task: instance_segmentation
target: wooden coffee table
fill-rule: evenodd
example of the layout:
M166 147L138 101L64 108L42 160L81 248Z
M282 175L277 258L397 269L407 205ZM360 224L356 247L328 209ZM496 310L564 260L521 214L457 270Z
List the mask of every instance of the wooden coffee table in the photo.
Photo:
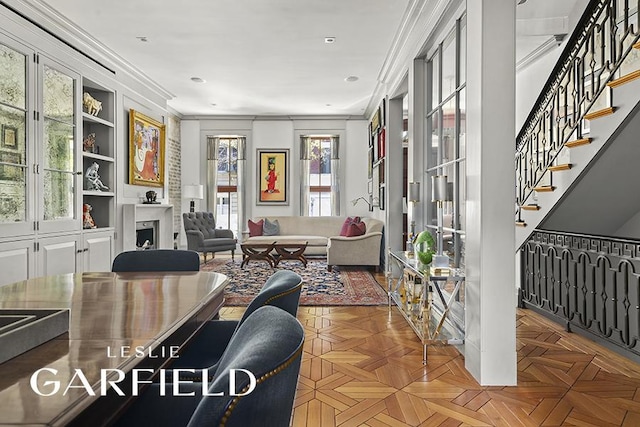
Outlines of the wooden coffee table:
M273 269L283 260L297 260L303 263L306 268L307 260L303 254L309 242L303 242L281 243L274 242L270 243L244 243L240 245L243 253L243 260L241 264L241 269L250 261L267 261ZM276 254L272 254L275 249Z
M306 249L308 242L304 242L302 243L276 243L274 246L278 256L274 257L275 261L275 266L277 266L280 261L285 260L297 260L302 262L306 269L307 264L307 260L303 253Z
M276 261L271 253L274 249L276 242L270 243L245 243L241 244L241 249L243 253L243 260L241 264L242 269L250 261L254 260L258 261L260 260L268 262L272 268L276 266Z

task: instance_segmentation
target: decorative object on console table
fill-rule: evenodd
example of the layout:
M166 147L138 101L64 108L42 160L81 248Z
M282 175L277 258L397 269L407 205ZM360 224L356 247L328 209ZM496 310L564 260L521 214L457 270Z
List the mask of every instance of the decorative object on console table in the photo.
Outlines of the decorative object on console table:
M435 176L432 176L432 202L437 202L437 253L433 258L433 274L448 274L449 268L449 260L448 256L443 254L443 216L444 202L449 200L447 188L448 188L446 175L439 175Z
M130 153L129 176L129 183L133 185L153 186L160 187L164 185L165 129L165 125L132 109L129 115L129 125L130 129L129 136Z
M258 172L257 176L258 182L258 191L257 204L268 205L289 205L288 190L288 169L289 149L273 150L257 149L257 160Z
M183 191L183 196L188 199L191 199L190 204L190 212L195 212L195 199L201 200L204 198L203 185L199 184L194 184L190 185L185 185Z

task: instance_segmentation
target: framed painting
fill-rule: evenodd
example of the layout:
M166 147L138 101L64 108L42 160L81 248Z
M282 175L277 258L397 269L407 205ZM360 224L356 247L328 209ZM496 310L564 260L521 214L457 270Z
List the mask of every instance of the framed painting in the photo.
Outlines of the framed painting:
M164 184L165 173L164 169L165 149L165 125L132 109L129 115L129 183L133 185L162 187Z
M18 129L15 127L3 124L1 129L2 145L4 147L16 149L17 147L17 139Z
M257 174L258 186L257 184L258 191L257 204L268 205L289 205L288 189L289 159L289 149L279 149L275 150L263 149L257 149L257 161L258 169Z

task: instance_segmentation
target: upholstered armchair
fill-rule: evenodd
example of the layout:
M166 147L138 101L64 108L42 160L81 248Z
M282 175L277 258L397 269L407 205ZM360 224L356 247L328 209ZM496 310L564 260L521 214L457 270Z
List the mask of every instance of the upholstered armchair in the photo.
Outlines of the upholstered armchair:
M182 396L174 396L174 384L152 384L145 391L128 409L116 423L115 427L142 426L217 426L238 427L289 426L292 412L302 357L305 330L297 319L282 309L271 306L263 306L251 314L234 335L222 357L212 379L208 384L207 395L203 395L203 384L184 381L176 384ZM236 369L248 370L255 379L255 388L251 389L251 378L246 373L235 373L235 383L231 377ZM238 397L230 394L230 389L237 393L252 390L248 393Z
M183 221L187 239L188 250L191 250L204 253L204 261L206 262L207 253L212 253L230 250L233 259L237 241L234 237L232 231L227 229L216 229L215 219L212 212L190 212L188 213L183 213Z
M201 381L201 370L206 368L211 376L215 370L217 365L233 336L244 322L248 319L253 312L266 305L275 306L296 317L303 282L301 276L291 270L278 270L269 277L259 292L249 304L240 320L212 320L205 323L195 337L190 340L183 351L170 367L172 369L197 369L195 374L185 372L180 375L184 378L195 381ZM170 378L172 374L171 370L167 370L166 375Z

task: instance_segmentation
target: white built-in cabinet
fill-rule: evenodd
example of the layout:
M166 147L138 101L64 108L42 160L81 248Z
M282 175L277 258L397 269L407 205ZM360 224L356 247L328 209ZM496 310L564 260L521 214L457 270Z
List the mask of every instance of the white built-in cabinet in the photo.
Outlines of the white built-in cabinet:
M115 92L91 78L86 77L47 55L0 32L0 272L0 285L39 276L87 271L109 271L114 252L116 163L115 154ZM88 167L95 162L98 166L101 179L108 188L101 191L87 190L85 174ZM103 106L96 116L83 111L83 92L89 92ZM95 228L83 228L83 204L91 205ZM90 134L95 135L96 149L83 151L83 141Z

